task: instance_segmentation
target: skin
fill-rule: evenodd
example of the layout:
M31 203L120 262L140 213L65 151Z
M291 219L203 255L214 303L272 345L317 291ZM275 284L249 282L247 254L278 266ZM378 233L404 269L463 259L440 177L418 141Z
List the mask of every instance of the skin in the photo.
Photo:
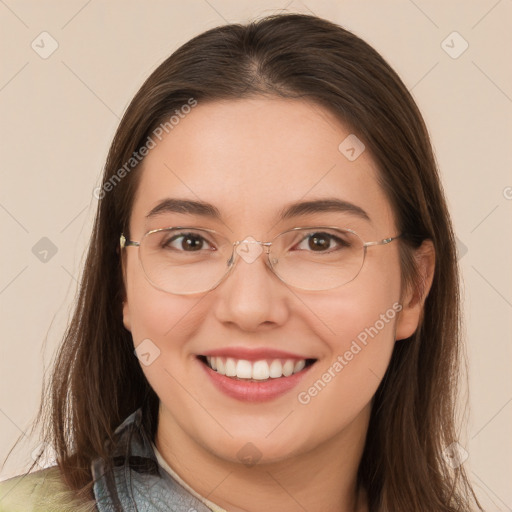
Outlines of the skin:
M362 454L373 397L390 360L395 341L409 337L417 328L424 299L412 290L403 294L397 241L388 245L369 248L363 268L355 280L341 287L321 292L302 291L285 285L266 268L264 256L249 264L240 259L231 275L215 289L198 295L175 295L159 291L148 282L138 262L138 249L131 247L122 252L127 296L124 305L124 325L132 334L135 347L148 337L159 348L160 356L142 370L161 401L155 444L167 462L194 490L229 511L367 511L364 494L356 490L356 472ZM393 211L377 180L378 169L368 150L351 163L337 148L351 131L324 108L306 101L260 98L198 104L145 158L130 220L130 239L140 241L147 230L175 225L189 225L214 229L237 241L249 236L266 242L285 229L305 225L337 225L355 230L367 242L397 235ZM206 351L230 346L282 349L318 360L297 388L267 403L245 403L224 395L213 386L195 356ZM371 326L397 302L404 308L307 404L300 404L296 396L316 382L367 326ZM371 221L341 212L318 213L275 224L278 211L292 201L337 197L365 209ZM145 215L165 197L209 201L222 212L223 222L204 217L169 213L146 223ZM432 279L434 256L431 244L425 243L416 254L419 268L427 293ZM236 453L250 441L262 456L252 468L242 464Z

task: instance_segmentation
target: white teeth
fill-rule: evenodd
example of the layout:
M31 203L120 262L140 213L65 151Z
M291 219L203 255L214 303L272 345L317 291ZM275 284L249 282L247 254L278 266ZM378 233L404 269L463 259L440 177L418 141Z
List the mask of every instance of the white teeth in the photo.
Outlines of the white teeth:
M226 374L225 367L225 365L222 359L220 358L213 358L211 359L216 359L216 364L217 368L216 371L221 374L224 375Z
M269 378L270 376L269 367L267 362L265 361L257 361L253 364L252 369L252 378L256 380L265 380Z
M269 374L271 378L278 378L282 376L282 364L280 360L273 360L270 366L269 370Z
M229 377L235 377L241 379L267 380L273 378L287 377L303 370L306 364L306 360L283 360L277 359L271 360L270 365L267 360L260 360L252 362L247 360L237 360L233 358L226 358L207 356L208 365L219 374Z
M305 360L299 360L295 365L293 371L293 373L296 373L302 370L305 366Z
M236 375L238 378L251 379L252 377L252 365L249 361L245 360L238 360L237 364L236 365Z
M237 374L237 365L234 359L230 358L229 357L226 361L225 368L225 375L229 377L235 377Z
M283 366L283 375L287 377L288 376L292 375L294 368L294 362L291 360L287 360L285 364Z

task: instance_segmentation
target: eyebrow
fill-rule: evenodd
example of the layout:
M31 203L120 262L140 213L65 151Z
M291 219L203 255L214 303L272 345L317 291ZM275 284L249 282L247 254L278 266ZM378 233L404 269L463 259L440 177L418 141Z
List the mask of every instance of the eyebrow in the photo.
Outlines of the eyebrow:
M305 201L298 201L287 205L278 212L278 220L284 220L316 213L329 212L337 212L348 213L365 220L370 221L370 217L365 210L355 204L335 198L324 198L324 199ZM146 216L146 220L167 213L177 213L191 215L197 215L212 218L217 220L221 220L222 216L219 210L213 205L207 202L172 198L166 198L158 203Z

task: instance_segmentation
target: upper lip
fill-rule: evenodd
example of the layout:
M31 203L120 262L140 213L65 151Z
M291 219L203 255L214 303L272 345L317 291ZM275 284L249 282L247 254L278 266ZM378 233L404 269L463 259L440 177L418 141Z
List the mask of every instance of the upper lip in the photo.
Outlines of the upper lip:
M268 348L257 348L235 347L227 347L212 350L202 353L203 356L218 357L228 357L236 359L240 359L254 361L265 359L294 359L298 360L307 359L314 359L301 355L285 351Z

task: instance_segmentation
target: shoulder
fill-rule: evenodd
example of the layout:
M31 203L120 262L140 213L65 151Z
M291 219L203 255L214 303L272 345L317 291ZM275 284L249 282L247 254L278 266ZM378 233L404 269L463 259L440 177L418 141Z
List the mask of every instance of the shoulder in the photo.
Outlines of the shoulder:
M67 487L61 478L60 470L56 465L33 473L29 473L17 476L0 482L0 512L63 512L71 510L78 512L92 512L97 510L94 500L84 501L77 498L75 492Z

